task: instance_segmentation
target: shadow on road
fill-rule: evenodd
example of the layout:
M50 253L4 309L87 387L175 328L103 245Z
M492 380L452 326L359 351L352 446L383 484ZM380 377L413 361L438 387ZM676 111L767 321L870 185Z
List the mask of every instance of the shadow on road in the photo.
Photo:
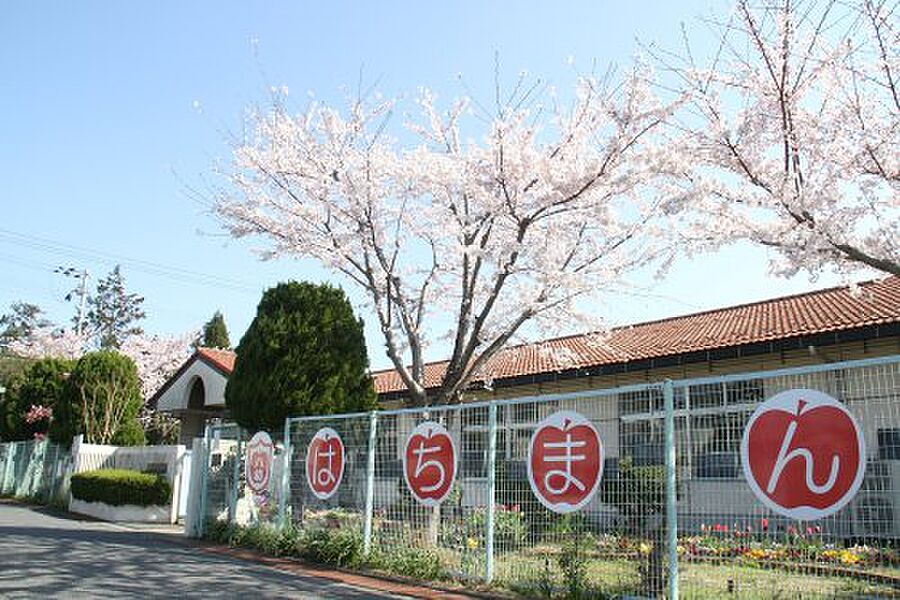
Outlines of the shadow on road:
M0 507L0 533L0 597L97 597L120 598L170 597L313 598L345 598L355 600L383 598L387 596L356 589L326 580L292 575L237 559L205 553L201 549L159 536L137 532L103 530L101 524L61 519L58 513L48 517L33 509Z

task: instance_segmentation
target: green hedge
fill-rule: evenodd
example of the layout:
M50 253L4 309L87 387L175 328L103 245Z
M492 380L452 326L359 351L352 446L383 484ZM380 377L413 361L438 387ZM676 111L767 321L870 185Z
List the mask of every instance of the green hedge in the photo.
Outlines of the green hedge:
M71 476L71 492L74 498L88 502L102 502L112 506L131 505L144 506L169 504L171 496L171 486L165 477L161 475L121 469L109 469L83 472Z

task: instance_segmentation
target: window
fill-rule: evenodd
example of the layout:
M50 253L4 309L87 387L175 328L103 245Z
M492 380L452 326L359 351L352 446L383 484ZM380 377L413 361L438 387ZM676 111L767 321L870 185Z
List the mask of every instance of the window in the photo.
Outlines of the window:
M658 419L627 422L620 423L620 453L622 457L630 457L634 466L664 465L664 436L662 420Z
M721 407L724 405L724 390L721 383L697 385L689 387L690 403L691 410L706 408Z
M878 453L879 459L884 460L900 460L900 429L896 428L881 428L877 430Z
M532 424L538 421L538 403L521 403L512 405L512 422L517 423L523 423Z
M487 476L488 433L486 428L476 429L464 429L461 438L461 476L467 478L482 478Z
M731 405L754 404L761 402L764 398L764 394L763 385L761 380L744 381L730 382L726 384L726 404Z
M693 410L758 403L764 399L763 386L761 380L752 380L748 381L739 381L696 385L689 387L690 406Z
M626 392L619 394L619 409L620 415L639 414L644 414L656 411L661 411L663 407L663 399L662 390L658 388L650 388L631 392Z
M398 417L381 417L377 422L376 455L376 476L384 478L402 477L402 465L398 449L397 431L398 427Z
M745 412L728 413L696 416L691 417L691 434L694 477L702 479L733 479L740 478L739 450L744 426L750 414Z
M461 433L458 439L459 463L461 477L468 478L482 478L487 476L488 427L489 415L489 410L487 406L468 408L453 415L452 419L459 419L461 427Z

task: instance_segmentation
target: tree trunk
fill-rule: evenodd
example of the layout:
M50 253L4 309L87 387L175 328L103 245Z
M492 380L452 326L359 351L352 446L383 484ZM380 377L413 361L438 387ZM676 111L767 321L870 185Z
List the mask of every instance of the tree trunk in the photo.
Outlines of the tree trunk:
M438 544L441 524L441 505L436 505L429 511L428 532L428 536L427 540L430 545L436 548Z
M642 590L648 597L657 598L664 598L667 588L666 552L664 528L655 523L647 532L651 550L644 560L641 570Z

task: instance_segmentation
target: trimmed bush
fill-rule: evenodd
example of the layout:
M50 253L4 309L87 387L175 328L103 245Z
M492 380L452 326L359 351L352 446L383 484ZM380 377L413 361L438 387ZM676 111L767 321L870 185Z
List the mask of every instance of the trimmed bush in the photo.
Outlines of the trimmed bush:
M172 489L170 484L163 475L120 469L108 469L83 472L71 476L71 492L74 498L88 502L102 502L111 506L134 505L140 506L167 505L170 501Z
M256 315L236 349L237 360L225 390L226 407L235 421L249 430L281 431L285 417L367 411L377 406L376 397L371 379L362 322L354 317L352 306L343 291L328 285L288 282L267 290L258 306Z
M52 358L45 358L32 363L24 370L7 383L7 392L5 398L0 397L0 440L32 440L36 433L47 433L48 423L44 420L29 424L25 420L25 416L33 404L51 408L55 417L60 410L66 378L76 365L75 361Z
M75 434L84 434L84 441L91 444L140 445L144 444L144 434L138 418L143 403L137 369L132 359L113 351L103 350L86 354L80 358L66 381L60 398L55 408L48 436L54 441L69 447Z

